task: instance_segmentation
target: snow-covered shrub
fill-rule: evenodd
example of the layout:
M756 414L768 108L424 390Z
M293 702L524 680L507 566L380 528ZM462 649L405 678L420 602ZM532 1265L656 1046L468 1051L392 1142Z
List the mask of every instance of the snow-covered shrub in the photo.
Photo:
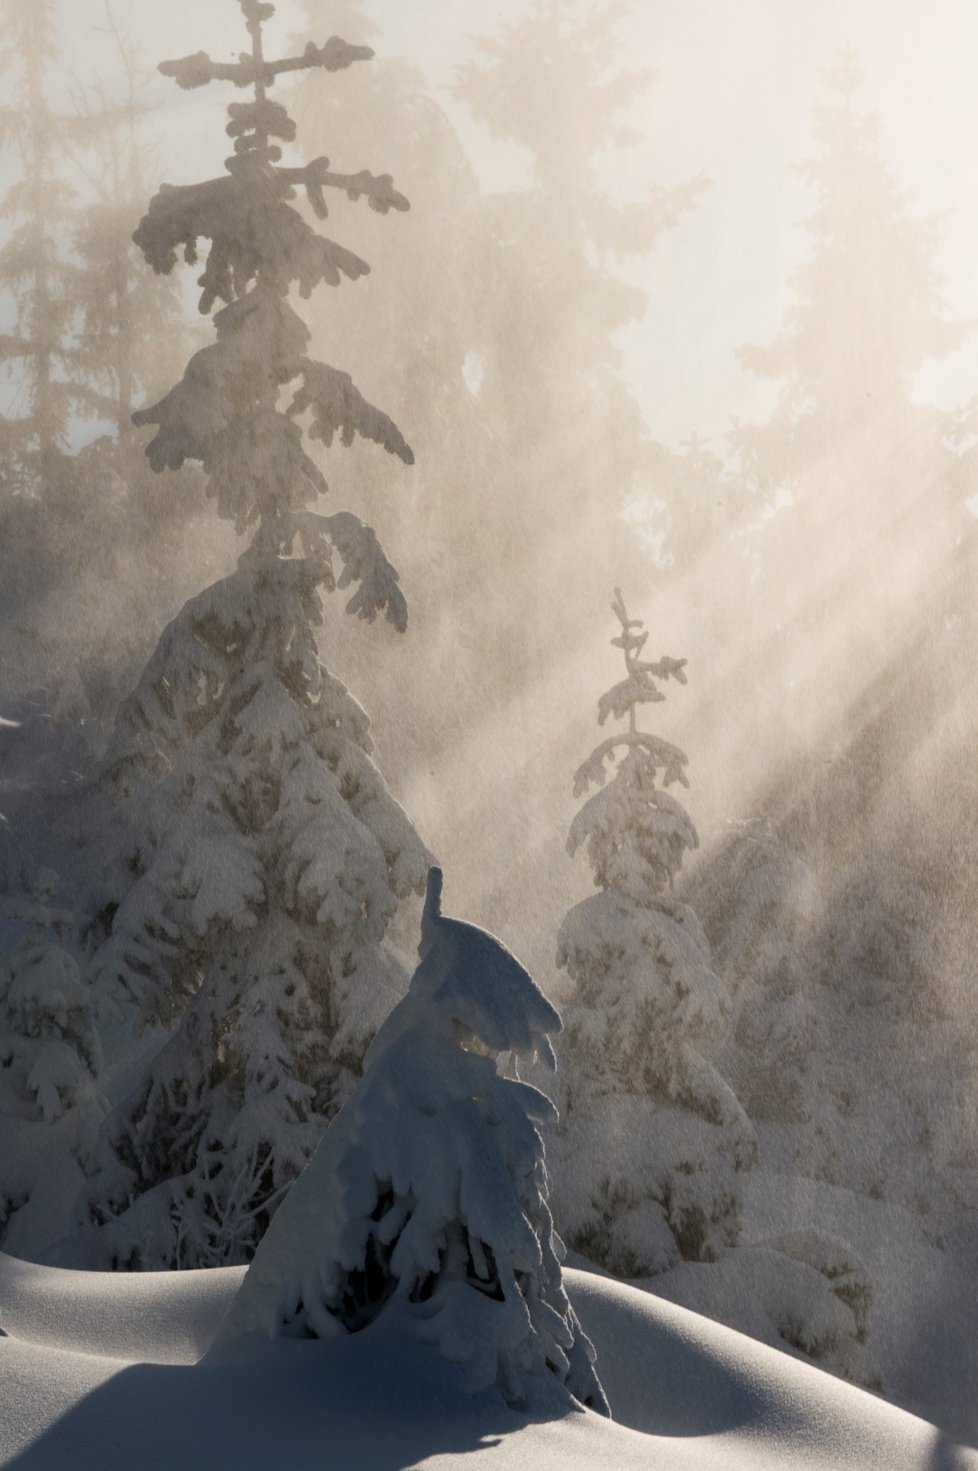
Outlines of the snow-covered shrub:
M313 67L336 71L371 54L335 38L283 63L264 56L262 27L273 6L240 0L253 48L226 66L199 53L161 68L186 88L219 78L252 88L252 98L228 107L234 151L223 177L195 185L160 188L134 237L157 272L197 258L198 239L209 240L200 309L225 303L215 317L217 340L193 355L179 384L134 419L157 428L146 452L157 471L199 460L220 516L255 532L234 573L190 601L165 630L133 694L122 704L101 774L102 792L118 798L121 838L98 905L110 928L92 963L101 1003L137 1028L162 1022L173 1032L132 1094L106 1120L67 1259L144 1268L222 1264L249 1260L276 1206L359 1074L365 1046L409 978L385 937L400 902L423 887L430 856L371 760L367 716L320 661L316 639L325 590L348 588L347 610L371 622L381 613L400 632L408 615L397 577L371 529L346 511L320 516L306 507L329 487L304 445L301 418L313 439L350 445L357 435L411 464L411 450L392 421L363 398L347 374L305 356L310 335L288 297L367 272L366 262L318 234L290 202L301 188L318 218L326 216L325 188L364 198L379 213L408 207L387 176L336 174L325 159L290 168L278 162L295 129L285 109L266 95L278 72Z
M855 1336L858 1342L865 1342L872 1292L865 1267L851 1245L828 1232L813 1228L805 1228L780 1233L762 1244L796 1261L811 1267L830 1282L834 1294L851 1312L855 1327Z
M808 1228L786 1232L730 1251L714 1264L685 1264L654 1279L655 1293L762 1340L800 1353L831 1372L876 1390L881 1387L880 1369L872 1345L866 1341L872 1293L866 1268L852 1247L827 1231Z
M42 924L34 920L24 941L0 967L0 1240L5 1250L26 1256L50 1245L63 1232L72 1200L82 1181L81 1168L92 1146L104 1106L96 1084L101 1064L101 1048L94 1021L90 990L81 979L75 960L62 946L45 937Z
M715 858L701 869L686 891L714 940L713 953L733 996L733 1025L721 1055L724 1070L754 1122L795 1122L810 1121L816 1105L812 1063L818 1047L817 1012L811 996L810 949L822 908L822 898L813 870L780 839L772 824L758 818L730 823Z
M441 871L430 870L417 967L407 994L388 1017L366 1056L363 1079L334 1122L261 1243L218 1341L224 1345L250 1333L323 1337L357 1332L392 1313L407 1317L417 1335L461 1366L472 1391L495 1385L510 1405L530 1409L551 1403L555 1384L604 1414L608 1410L593 1365L594 1355L564 1292L549 1208L543 1143L538 1126L554 1115L550 1100L518 1077L517 1059L554 1061L549 1036L560 1028L560 1018L510 951L484 930L441 915Z
M94 1097L94 1080L99 1071L101 1050L93 1021L90 992L81 981L76 962L62 947L39 938L24 944L0 970L0 1074L4 1111L18 1111L49 1123Z
M628 715L629 729L599 745L576 775L575 794L597 787L573 820L568 851L585 847L599 891L569 911L558 934L558 964L567 968L577 990L565 1014L565 1102L555 1175L555 1210L558 1226L573 1246L611 1270L632 1277L663 1271L682 1260L710 1260L737 1240L739 1212L738 1172L751 1166L755 1147L751 1126L737 1098L709 1058L727 1028L728 994L711 966L709 947L695 913L668 892L687 852L697 845L696 833L685 809L665 788L676 782L686 786L685 755L674 746L637 728L636 707L664 699L657 685L671 677L685 684L684 661L666 658L650 664L640 657L648 636L627 613L618 592L613 607L622 629L612 642L624 652L627 677L599 700L599 722Z

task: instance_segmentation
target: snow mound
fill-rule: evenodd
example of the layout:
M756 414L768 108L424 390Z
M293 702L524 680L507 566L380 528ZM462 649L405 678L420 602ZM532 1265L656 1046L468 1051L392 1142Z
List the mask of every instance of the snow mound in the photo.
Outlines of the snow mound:
M119 1360L161 1364L193 1364L206 1350L244 1274L245 1268L167 1272L123 1273L66 1270L41 1266L0 1253L0 1328L7 1337L25 1345Z
M646 1293L581 1272L566 1271L567 1286L585 1329L595 1341L616 1424L585 1410L537 1421L508 1409L494 1391L462 1394L456 1367L423 1349L386 1317L358 1335L330 1341L281 1341L259 1345L234 1363L192 1363L215 1332L241 1281L240 1269L133 1275L70 1272L33 1266L0 1255L0 1466L14 1471L149 1471L210 1471L217 1466L308 1471L357 1466L358 1471L471 1471L470 1452L480 1450L496 1471L573 1471L576 1467L685 1471L978 1471L978 1452L959 1446L927 1423L793 1359Z

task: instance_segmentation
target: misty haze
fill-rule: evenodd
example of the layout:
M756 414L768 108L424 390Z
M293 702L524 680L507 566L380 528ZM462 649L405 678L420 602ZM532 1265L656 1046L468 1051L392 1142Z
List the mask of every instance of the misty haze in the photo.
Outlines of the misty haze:
M513 1466L978 1467L978 786L972 658L978 626L978 181L973 167L975 16L963 3L545 0L400 6L393 0L0 0L0 1465L24 1471L222 1466L452 1467L472 1450Z

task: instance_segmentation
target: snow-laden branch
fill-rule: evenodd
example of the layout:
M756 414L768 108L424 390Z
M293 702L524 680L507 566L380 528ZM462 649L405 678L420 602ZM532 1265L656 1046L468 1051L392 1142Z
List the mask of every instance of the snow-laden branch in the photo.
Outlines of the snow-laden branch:
M375 55L371 47L353 45L334 35L319 47L310 41L301 56L273 61L263 59L259 62L245 54L236 62L227 63L215 61L203 50L181 58L162 62L157 69L165 76L172 77L180 87L187 90L206 85L215 80L229 81L239 87L272 83L276 77L284 73L318 67L330 72L339 72L358 61L370 59Z
M371 209L384 215L391 209L406 211L410 209L409 201L394 188L392 176L388 174L376 176L364 169L353 175L331 172L328 158L320 157L301 167L275 169L275 177L292 187L303 186L316 215L325 219L328 213L322 191L325 187L343 191L351 201L356 202L362 197L366 198Z
M574 795L579 796L592 785L603 785L606 778L605 761L613 756L618 747L626 747L646 752L654 766L663 770L663 785L667 786L675 782L688 787L688 780L684 769L688 759L681 750L670 743L648 733L640 732L629 732L610 737L600 744L577 770L574 782Z
M344 565L337 585L341 590L356 582L357 589L346 605L346 611L372 623L380 612L401 633L407 626L407 605L399 586L399 575L384 553L374 531L350 512L340 512L328 517L305 511L298 518L301 534L310 552L320 550L324 537L335 548Z
M328 448L338 432L343 445L350 446L356 434L377 444L409 465L414 463L413 453L397 426L389 416L369 403L360 393L349 374L304 357L297 366L303 380L287 409L290 415L297 416L309 409L312 413L310 437L321 440Z
M282 104L266 98L242 103L231 103L228 108L229 121L226 127L226 134L237 141L258 133L275 137L287 142L295 141L296 133L296 124Z
M599 698L599 708L598 723L602 726L610 716L621 720L633 709L636 704L660 702L666 698L652 681L633 671L625 679L617 684Z
M196 263L198 239L211 241L207 262L199 283L203 288L200 311L207 314L217 298L231 304L260 273L264 282L283 294L294 281L305 298L321 283L337 286L344 276L353 281L370 271L366 262L342 246L318 235L283 198L292 186L272 174L264 179L264 188L231 175L193 185L161 186L132 237L156 273L167 274L174 268L180 248L189 264Z

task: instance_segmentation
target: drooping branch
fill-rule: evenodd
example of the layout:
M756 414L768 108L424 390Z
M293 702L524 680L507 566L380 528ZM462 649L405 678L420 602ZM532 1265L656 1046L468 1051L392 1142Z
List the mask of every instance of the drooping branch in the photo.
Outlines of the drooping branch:
M413 453L397 426L389 416L369 403L360 393L348 373L304 357L296 366L303 379L286 411L291 417L299 416L307 410L312 410L311 438L318 439L329 447L337 433L342 444L349 446L357 435L376 443L408 465L415 463Z
M183 85L200 85L216 77L253 85L253 97L227 108L235 155L225 161L226 175L193 185L161 186L132 238L157 273L170 274L180 253L192 265L206 251L199 307L204 314L224 302L215 319L218 342L196 353L179 383L160 402L141 410L134 422L158 428L146 450L154 469L177 468L187 458L201 462L221 513L242 530L258 523L260 543L280 549L292 545L299 528L292 514L327 489L326 480L303 449L299 417L308 415L310 438L349 446L358 434L412 465L413 452L392 419L364 399L347 373L307 358L308 331L286 302L292 288L305 298L319 285L357 279L370 269L360 257L319 233L290 202L302 188L315 215L326 217L325 189L340 189L353 201L364 197L377 213L410 208L387 174L333 172L325 156L297 166L279 167L280 145L295 140L296 126L285 107L267 97L266 87L278 70L317 65L335 69L373 53L335 40L290 62L266 62L262 30L275 8L262 0L239 0L252 44L233 67L219 67L203 53L161 67ZM364 531L354 537L345 521L333 540L348 570L346 581L361 584L348 609L370 619L380 610L399 628L407 616L394 571ZM294 380L291 402L279 408L279 391Z
M180 247L189 263L197 261L197 239L209 239L212 245L201 281L203 292L199 309L206 314L217 299L233 302L260 273L284 293L291 281L297 282L301 296L308 297L318 284L338 285L343 275L352 281L369 272L367 263L347 249L316 234L297 212L277 198L274 213L260 196L240 189L232 175L192 185L174 187L162 184L132 237L156 272L167 275L174 267Z
M398 573L385 554L373 530L350 512L340 512L327 516L305 511L297 518L301 537L308 551L322 555L334 547L344 566L337 585L341 590L356 583L356 590L346 605L346 611L372 623L381 612L398 632L406 631L408 616L407 604L399 586Z
M611 758L619 747L644 750L656 766L663 768L663 785L668 786L675 781L684 786L689 785L685 770L688 758L679 748L649 733L630 731L610 737L599 745L579 768L575 776L574 795L579 796L591 785L602 785L606 778L605 760Z

